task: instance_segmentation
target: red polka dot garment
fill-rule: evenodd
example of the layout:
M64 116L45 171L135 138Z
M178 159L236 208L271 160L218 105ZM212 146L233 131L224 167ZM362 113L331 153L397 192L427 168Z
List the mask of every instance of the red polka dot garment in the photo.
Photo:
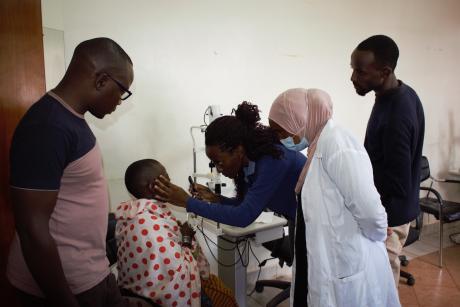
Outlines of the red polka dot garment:
M118 281L119 285L137 294L149 298L161 306L200 306L201 286L199 269L190 249L181 247L181 234L175 217L166 205L152 200L141 199L120 204L115 213L117 219L116 234L118 249Z

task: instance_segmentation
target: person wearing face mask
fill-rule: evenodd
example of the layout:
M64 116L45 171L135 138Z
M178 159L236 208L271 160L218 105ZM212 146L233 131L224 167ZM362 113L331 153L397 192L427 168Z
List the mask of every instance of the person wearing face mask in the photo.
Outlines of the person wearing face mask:
M308 147L309 143L308 142L305 138L303 138L297 143L296 144L293 138L294 137L289 136L289 137L281 139L280 140L281 143L288 149L296 151L301 151Z
M166 177L160 177L156 182L155 188L156 198L174 205L184 207L188 211L218 222L234 226L245 227L250 224L267 208L283 216L289 220L294 221L296 212L296 200L294 188L306 159L304 155L298 152L290 150L281 145L275 131L259 123L260 118L258 106L243 101L238 107L234 115L220 117L212 122L207 128L205 134L206 153L209 158L223 175L234 180L236 188L236 196L231 198L215 194L205 187L197 184L192 187L196 190L194 198L184 190L170 182Z
M372 167L366 151L353 135L333 122L332 118L332 102L328 94L322 90L297 88L288 90L280 94L273 103L269 115L269 123L283 143L293 149L300 149L308 144L308 159L299 177L295 190L298 194L299 203L297 211L295 243L295 258L293 268L293 285L291 289L291 306L400 306L397 293L384 243L387 235L387 216L379 195L373 183Z

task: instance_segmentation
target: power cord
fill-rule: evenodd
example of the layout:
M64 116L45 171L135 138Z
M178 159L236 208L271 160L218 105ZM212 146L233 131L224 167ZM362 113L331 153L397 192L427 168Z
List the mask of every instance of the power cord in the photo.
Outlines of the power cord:
M249 264L249 252L247 253L246 264L243 258L243 256L247 248L249 250L256 260L258 264L259 269L254 287L250 292L245 295L250 296L256 291L256 285L260 278L262 267L264 267L268 261L273 260L278 258L274 257L268 258L260 262L254 251L250 242L249 238L238 240L234 242L222 237L222 240L235 245L231 248L224 248L220 246L209 237L204 231L203 224L203 219L201 222L201 226L197 225L196 227L203 236L206 245L210 253L213 258L220 266L227 267L232 267L241 262L242 266L246 269ZM219 249L226 251L233 251L237 250L239 258L235 262L231 264L227 264L220 262L213 252L209 243L210 242ZM245 243L242 251L240 249L240 243Z
M231 267L235 266L240 261L245 268L250 260L248 259L245 265L244 262L242 258L242 253L243 255L246 250L247 246L249 242L248 239L246 239L234 242L229 241L229 242L234 243L234 247L229 249L220 247L219 245L206 235L202 227L197 226L197 229L202 233L204 240L211 255L216 262L220 265L224 267ZM214 254L208 242L208 241L212 243L214 245L219 249L226 251L233 251L237 249L239 256L237 260L233 263L231 264L227 264L220 262L216 256ZM240 252L239 245L242 241L244 244L245 242L244 247L242 252Z
M259 260L255 254L253 250L251 245L249 245L250 249L251 252L258 263L259 270L258 273L256 280L254 284L254 288L252 289L250 293L247 294L247 296L251 296L256 290L256 285L259 280L261 272L263 265L264 267L269 260L278 259L274 257L268 258L266 259L261 262Z

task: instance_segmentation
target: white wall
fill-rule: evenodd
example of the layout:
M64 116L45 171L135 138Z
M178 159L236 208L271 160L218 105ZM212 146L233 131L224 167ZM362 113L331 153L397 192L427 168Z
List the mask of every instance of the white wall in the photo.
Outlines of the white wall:
M65 72L66 67L65 62L65 52L64 33L62 30L52 29L54 28L43 27L43 36L44 54L45 70L46 74L45 78L46 84L46 90L50 90L55 87L57 83L61 80Z
M135 1L103 0L94 1L42 0L44 26L64 30L66 64L70 59L74 48L80 41L97 36L107 36L117 41L130 55L134 63L135 78L132 97L113 114L101 120L88 118L102 148L106 174L111 183L111 194L113 203L127 197L123 188L122 179L126 167L135 160L148 157L156 158L165 165L174 181L183 186L187 185L186 179L192 168L191 139L188 132L191 125L201 124L203 111L209 104L220 104L223 113L227 113L241 101L248 100L259 105L265 122L271 102L281 91L293 87L319 87L329 92L334 100L334 116L337 121L351 130L362 140L373 101L373 94L363 98L356 95L350 81L350 54L357 44L370 35L382 33L393 37L400 47L400 59L396 72L398 77L413 87L418 93L425 107L426 127L424 154L430 157L433 173L440 176L445 175L449 167L460 167L460 138L459 123L454 120L460 113L460 90L458 73L460 48L460 0L400 0L376 1L367 0L243 1L178 1L140 0ZM450 198L460 200L458 187L448 190ZM202 162L202 170L207 166Z
M42 18L42 23L43 27L52 28L58 30L64 30L64 12L63 7L65 3L61 0L41 0Z
M460 52L460 2L455 0L369 1L364 0L346 1L175 1L43 0L43 21L46 26L64 30L66 58L68 64L74 48L79 41L98 36L107 36L116 40L133 58L135 72L134 95L112 115L100 121L89 118L103 151L107 177L114 182L121 179L128 164L139 158L150 157L156 158L165 164L173 180L182 185L186 185L186 177L191 171L191 139L188 133L189 126L201 123L203 110L210 104L219 104L225 114L244 99L259 104L265 121L271 102L280 92L291 87L320 87L329 92L334 100L335 119L363 139L374 95L363 98L356 95L350 82L349 54L361 40L373 34L384 33L394 38L400 47L401 54L397 72L398 77L414 87L421 97L426 112L426 137L424 151L431 159L434 174L444 175L449 166L460 168L460 131L454 119L460 110L458 99L460 93L457 56ZM451 156L455 144L456 158Z

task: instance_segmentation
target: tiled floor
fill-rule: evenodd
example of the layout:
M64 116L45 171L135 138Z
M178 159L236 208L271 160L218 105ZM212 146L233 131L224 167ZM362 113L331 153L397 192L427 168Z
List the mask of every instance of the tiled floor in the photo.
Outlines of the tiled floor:
M423 234L420 240L403 249L403 254L407 255L410 260L409 265L404 269L413 275L416 281L414 286L408 286L402 278L399 285L400 300L403 307L435 307L439 306L446 307L460 307L460 245L456 245L451 242L448 235L455 232L460 232L460 223L445 227L444 236L444 265L442 270L437 266L438 262L438 258L439 234L435 232L428 234ZM259 307L263 306L280 291L272 288L265 288L262 293L253 293L247 300L249 307ZM289 272L283 271L284 275L278 278L290 280ZM278 306L283 307L289 306L288 299Z
M416 281L414 286L409 286L401 282L399 286L400 300L404 307L410 307L421 306L419 307L438 306L446 307L449 306L460 306L460 245L444 248L444 261L442 270L438 266L438 253L436 252L413 259L406 268L406 271L410 272L414 277Z

